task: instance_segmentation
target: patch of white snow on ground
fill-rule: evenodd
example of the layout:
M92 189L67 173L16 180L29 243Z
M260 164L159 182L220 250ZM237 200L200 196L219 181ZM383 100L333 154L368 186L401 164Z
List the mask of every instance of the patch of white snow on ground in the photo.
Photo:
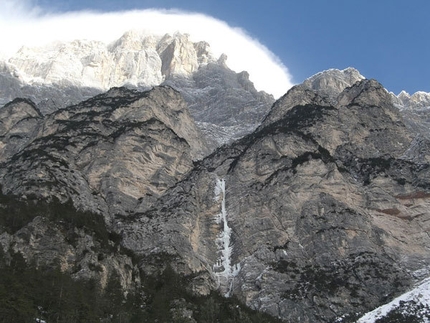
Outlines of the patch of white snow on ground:
M417 287L410 291L396 298L389 303L377 308L360 318L356 323L374 323L378 319L385 317L391 311L399 307L401 302L406 302L413 301L425 305L430 305L430 277L420 283ZM423 323L428 323L430 322L427 318L423 318Z

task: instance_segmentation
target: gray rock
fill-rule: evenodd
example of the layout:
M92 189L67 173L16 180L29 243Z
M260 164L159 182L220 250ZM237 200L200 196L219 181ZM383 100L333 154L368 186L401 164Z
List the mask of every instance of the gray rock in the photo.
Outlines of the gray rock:
M302 85L312 90L316 91L319 95L328 97L334 104L339 94L346 88L349 87L362 80L366 78L360 74L359 71L350 67L343 70L333 69L326 70L316 74L305 80Z
M256 91L247 72L235 73L227 67L226 54L217 59L213 57L209 44L205 42L192 42L186 34L177 33L160 37L131 31L124 34L121 38L109 45L93 41L75 41L68 43L59 42L39 48L23 48L7 61L0 63L0 105L5 104L17 97L31 99L45 116L59 109L81 102L114 87L124 86L142 91L161 84L170 85L182 93L198 126L205 138L210 150L252 132L260 123L274 101L273 96L266 93Z
M0 170L3 193L49 200L72 201L75 207L102 215L108 229L120 236L121 247L131 251L139 260L139 269L147 275L159 274L169 265L178 273L189 278L188 290L204 296L215 290L235 296L250 307L290 322L332 322L341 317L375 308L407 290L430 265L429 247L430 191L429 143L426 138L410 131L387 91L375 80L362 80L344 89L334 98L334 93L321 95L304 85L296 86L277 102L256 131L228 145L222 146L203 159L208 152L180 94L169 87L157 87L147 93L117 88L77 105L60 110L42 119L28 103L9 105L19 112L16 121L4 128L8 134L31 110L37 122L20 147L5 154ZM129 260L106 253L103 259L95 261L95 254L82 255L84 246L96 245L94 238L79 230L76 247L65 241L60 229L37 217L15 233L2 232L0 238L3 249L13 248L30 258L46 261L67 253L72 254L70 264L80 263L82 270L76 273L77 278L91 277L91 268L102 265L124 273L123 287L133 280L133 269L123 271ZM238 78L228 71L208 65L201 75L213 71L228 74L235 94L248 87L245 74ZM172 80L183 86L184 82L202 82L202 90L211 86L198 78ZM50 249L46 240L37 237L38 232L50 236L57 246ZM244 109L243 118L251 123L257 112ZM235 125L224 106L220 111L226 119L226 126ZM225 199L220 198L219 179L225 179ZM225 212L227 221L220 221L220 212Z
M4 106L0 111L0 162L7 160L17 153L33 140L36 135L43 120L43 116L32 101L23 99L17 99Z
M207 151L179 93L168 87L160 87L144 93L118 88L75 106L60 110L48 116L37 124L39 131L26 146L11 156L7 149L9 144L4 147L5 160L0 170L3 178L2 184L4 193L19 195L35 194L41 198L50 198L54 196L63 202L71 198L78 209L84 209L103 214L108 218L117 215L131 214L137 205L146 208L167 189L175 185L193 166L193 160L201 157ZM29 105L11 104L7 108L22 111ZM17 117L25 112L16 112Z
M249 306L289 321L302 322L332 322L343 315L366 311L376 307L408 289L415 282L412 272L429 266L427 224L430 215L427 209L430 201L428 189L429 163L412 158L414 135L406 128L398 111L392 105L387 92L380 84L372 80L365 80L340 93L336 106L314 104L327 101L315 94L295 105L288 95L276 103L277 120L229 146L221 148L199 163L186 179L164 194L154 205L154 209L140 214L139 223L123 224L124 243L142 256L161 251L181 256L190 272L213 272L209 285L218 279L213 268L219 256L219 246L216 242L223 229L213 220L221 209L214 192L217 177L226 179L226 206L233 239L231 263L241 263L240 273L233 278L232 292ZM156 241L156 249L149 241Z

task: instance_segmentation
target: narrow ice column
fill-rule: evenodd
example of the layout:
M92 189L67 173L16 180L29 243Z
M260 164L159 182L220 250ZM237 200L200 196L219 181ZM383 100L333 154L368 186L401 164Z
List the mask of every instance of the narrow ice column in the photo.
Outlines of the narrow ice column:
M231 240L232 230L228 224L228 217L226 209L226 200L225 179L218 179L215 188L215 198L218 202L221 198L221 211L215 218L216 223L220 225L221 230L216 240L216 243L218 247L218 260L214 266L214 270L220 285L220 289L224 290L226 298L230 296L233 285L234 278L240 270L240 264L232 265L232 260L233 246Z

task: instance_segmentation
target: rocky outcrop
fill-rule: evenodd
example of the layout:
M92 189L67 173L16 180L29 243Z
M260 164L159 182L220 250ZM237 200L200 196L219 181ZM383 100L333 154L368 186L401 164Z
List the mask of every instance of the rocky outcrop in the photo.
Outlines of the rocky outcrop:
M118 282L123 290L121 294L137 290L141 285L139 270L130 254L120 246L120 236L109 230L102 215L76 210L70 202L62 203L55 199L49 202L43 201L34 196L16 196L0 194L0 267L5 271L5 265L16 269L16 259L20 257L29 268L20 267L19 274L19 279L29 279L25 275L33 268L48 274L53 270L69 275L73 279L80 282L95 282L94 288L105 290L112 281ZM10 306L6 306L1 314L2 319ZM37 286L38 281L30 281L31 286ZM14 306L19 307L19 300ZM30 293L30 298L35 296Z
M3 190L7 194L22 195L34 194L40 198L57 198L61 201L73 199L75 207L110 216L128 214L139 204L150 205L157 197L183 177L193 167L193 161L207 152L200 135L188 113L186 106L179 93L169 87L158 87L149 92L140 92L118 88L75 106L60 110L35 124L38 130L37 135L24 141L28 145L24 147L7 143L2 150L3 162L1 169ZM11 103L7 108L16 110L15 118L21 117L29 107L28 104ZM14 147L11 154L9 146ZM9 118L3 124L13 119ZM27 123L33 120L27 118Z
M133 215L136 209L147 210L168 189L176 185L193 166L193 161L208 152L180 94L169 87L158 87L144 93L123 88L117 88L74 106L59 110L53 114L43 117L32 102L25 100L15 100L1 109L1 185L4 195L0 195L0 243L2 254L10 258L19 253L28 263L41 268L59 266L62 272L69 273L73 278L87 281L93 278L103 290L112 279L117 278L125 293L136 290L140 285L140 275L130 251L122 248L120 232L112 231L112 225Z
M259 129L261 129L281 119L286 115L289 110L298 105L314 104L321 106L331 106L327 97L321 96L314 91L302 85L297 85L291 89L282 97L275 103L270 111L263 121Z
M429 108L430 106L430 93L428 93L421 91L415 92L415 93L411 95L405 91L401 91L394 99L395 104L400 108L418 109L422 109Z
M387 98L387 100L392 102L395 107L400 110L404 122L411 132L419 134L428 140L430 139L429 124L427 116L430 105L430 94L422 91L419 91L411 95L404 91L402 91L397 95L390 92L391 100ZM339 94L347 87L351 86L364 78L355 68L347 68L343 70L331 69L316 74L306 80L300 85L318 93L320 96L324 96L328 101L335 105Z
M399 113L391 104L389 93L376 81L364 80L342 91L335 106L327 104L282 105L282 99L273 107L284 113L278 120L231 145L218 150L198 164L188 177L161 197L151 210L139 214L133 223L122 223L118 227L123 233L124 245L145 257L157 251L181 256L182 262L175 261L175 268L184 273L200 273L198 282L205 282L204 286L216 286L219 251L218 239L225 229L215 219L221 208L214 190L218 179L224 179L226 184L226 211L233 241L230 263L239 265L240 270L232 280L231 292L251 307L291 322L332 322L336 320L352 321L357 313L363 313L380 305L409 288L422 270L429 266L427 224L429 217L429 162L412 159L414 136L405 126ZM155 250L150 241L157 241ZM325 102L314 93L314 98ZM294 87L293 94L300 89Z
M291 89L282 97L277 101L264 120L259 128L263 128L276 121L284 117L289 110L298 105L314 104L316 105L325 106L336 105L338 97L345 89L364 79L364 78L355 68L347 68L343 70L331 69L318 73L307 79L301 84L295 86Z
M184 97L188 104L190 112L207 139L211 144L212 151L223 144L230 143L239 138L254 131L267 114L274 101L273 96L262 91L258 92L250 80L247 72L236 73L228 68L222 61L218 63L210 63L201 67L193 74L192 78L176 77L169 79L165 83L177 89Z
M33 102L23 99L16 99L3 107L0 111L0 161L6 161L28 144L37 135L43 116Z
M23 47L6 62L2 62L2 80L13 88L2 95L8 97L12 92L16 92L14 98L20 94L28 96L34 96L35 103L43 102L44 113L49 113L56 109L80 102L85 95L89 97L112 88L124 85L146 89L152 86L159 85L166 79L174 75L189 76L202 65L210 61L216 61L212 57L207 43L194 43L189 40L187 35L178 33L172 36L168 35L161 37L132 31L124 34L120 39L108 45L102 42L79 40L68 43L57 42L44 47L34 48ZM45 91L53 91L49 98L52 102L45 102L46 96ZM56 95L63 95L63 100L56 100ZM35 91L34 88L41 88L43 91ZM24 86L29 88L19 89Z

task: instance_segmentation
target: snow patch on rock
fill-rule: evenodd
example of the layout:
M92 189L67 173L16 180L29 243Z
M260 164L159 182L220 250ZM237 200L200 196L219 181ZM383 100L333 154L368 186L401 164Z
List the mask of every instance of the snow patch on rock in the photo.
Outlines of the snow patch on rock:
M356 323L372 323L387 316L390 312L398 310L400 307L400 315L405 315L403 316L411 315L419 317L425 323L430 322L430 276L424 280L412 290L399 296L389 303L377 308L360 318ZM413 308L410 306L403 306L408 303L413 304ZM413 313L409 312L414 309Z

